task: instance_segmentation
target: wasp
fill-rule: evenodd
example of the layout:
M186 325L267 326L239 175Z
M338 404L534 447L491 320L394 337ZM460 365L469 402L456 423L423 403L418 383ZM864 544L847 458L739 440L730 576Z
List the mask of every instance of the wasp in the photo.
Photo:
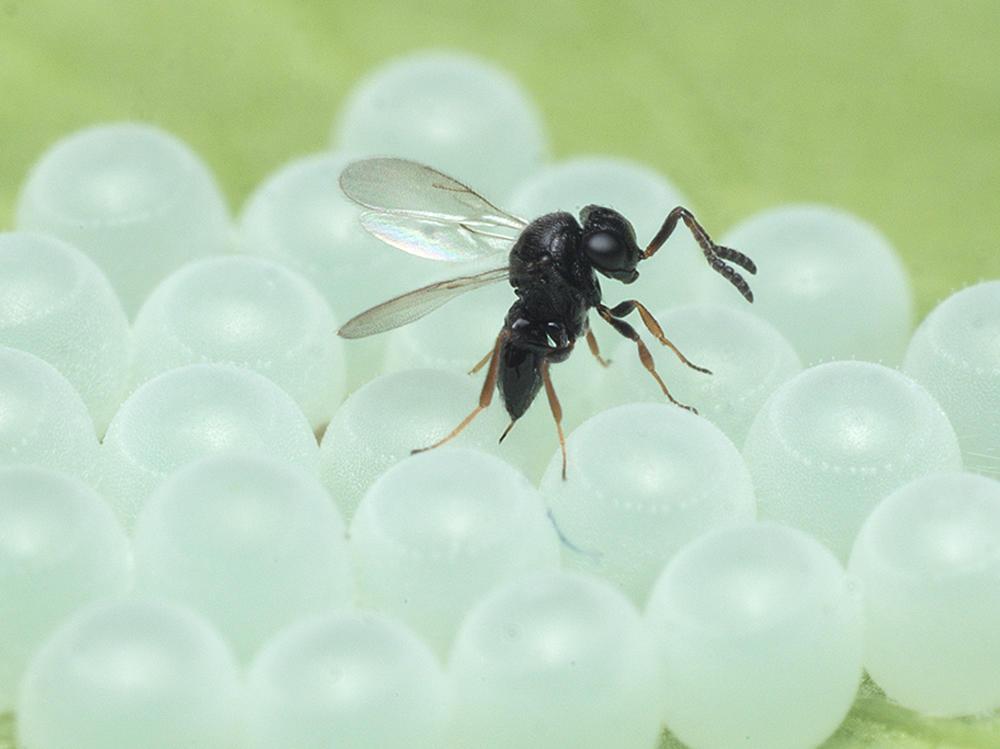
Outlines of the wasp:
M562 476L566 478L566 455L561 406L551 380L550 366L568 359L577 340L584 337L592 354L606 367L589 324L591 310L621 335L635 342L641 362L671 402L696 413L693 407L677 402L656 370L652 355L635 328L624 319L635 311L649 332L688 367L709 375L710 371L689 361L666 335L646 306L633 298L611 306L604 305L598 275L629 285L639 277L638 263L653 257L681 222L692 233L711 268L723 276L752 304L754 298L749 285L730 263L754 275L756 264L742 252L715 244L691 212L679 205L671 210L648 245L640 250L632 224L617 210L599 205L584 206L578 218L567 212L552 212L528 222L500 209L466 185L430 167L402 158L373 158L350 163L341 173L340 184L345 195L364 209L359 218L366 231L393 247L430 260L459 262L493 259L503 263L495 268L434 283L389 300L355 316L339 329L340 337L358 338L380 333L411 323L465 292L506 280L516 295L491 349L471 371L487 370L477 406L444 438L413 453L440 447L458 435L489 405L497 390L512 421L500 437L501 442L544 387L557 430L562 456Z

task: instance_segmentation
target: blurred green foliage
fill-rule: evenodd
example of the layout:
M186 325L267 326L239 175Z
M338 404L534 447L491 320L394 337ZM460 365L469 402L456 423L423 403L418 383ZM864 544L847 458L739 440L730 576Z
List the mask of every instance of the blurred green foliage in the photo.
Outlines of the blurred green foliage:
M900 250L913 277L921 313L956 287L1000 274L1000 66L1000 3L993 0L799 2L531 1L471 3L466 0L275 0L239 1L0 0L0 226L10 227L18 188L29 166L52 141L84 124L129 118L156 123L185 139L208 160L237 209L254 185L288 158L325 148L339 104L360 75L388 57L425 47L447 47L479 53L512 71L534 95L550 125L554 154L609 153L646 161L680 184L717 234L751 212L783 202L822 201L848 209L877 224ZM831 746L996 746L997 722L930 722L893 707L877 694L861 698ZM0 725L0 747L7 745L9 726Z
M261 178L290 157L326 147L337 107L360 74L390 56L429 46L464 49L489 57L518 76L538 101L549 122L556 156L593 151L633 157L661 169L683 188L717 233L758 209L789 201L826 201L856 212L881 227L899 248L913 276L922 312L954 288L987 277L1000 277L1000 81L995 50L1000 49L1000 4L993 0L801 2L529 1L472 4L463 0L300 0L131 2L127 0L0 0L0 223L9 226L17 188L31 162L56 138L88 123L127 118L156 122L194 144L219 175L235 208Z

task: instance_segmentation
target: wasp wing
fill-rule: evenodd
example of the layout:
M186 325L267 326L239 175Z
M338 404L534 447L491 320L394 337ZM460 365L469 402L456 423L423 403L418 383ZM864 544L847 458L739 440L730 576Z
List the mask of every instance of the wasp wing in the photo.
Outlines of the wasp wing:
M341 172L340 183L343 191L351 200L368 209L361 217L362 226L370 233L390 245L417 256L444 261L464 261L478 259L507 251L527 224L522 220L502 210L464 184L427 166L408 160L392 158L374 158L351 163Z
M507 279L509 274L509 268L503 267L468 276L459 277L435 283L398 296L363 312L353 318L340 328L338 334L345 338L360 338L380 333L411 323L424 316L465 292Z

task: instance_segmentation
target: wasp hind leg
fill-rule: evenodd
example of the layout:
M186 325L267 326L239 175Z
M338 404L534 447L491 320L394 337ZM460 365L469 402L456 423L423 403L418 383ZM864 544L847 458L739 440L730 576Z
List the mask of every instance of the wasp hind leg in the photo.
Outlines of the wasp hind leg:
M624 321L614 317L611 310L603 305L599 305L597 309L600 316L623 336L635 342L637 346L640 360L643 365L659 385L662 391L673 404L697 414L697 410L693 407L682 403L675 399L656 370L654 361L650 352L634 328Z
M566 481L567 475L567 457L564 432L562 426L562 409L550 377L548 360L543 360L540 366L540 371L550 408L555 421L560 445L562 461L562 479Z
M474 420L476 416L490 405L495 391L500 363L500 352L502 345L509 335L505 328L499 335L488 358L489 364L488 372L481 391L478 405L446 436L429 446L412 450L410 454L416 454L440 447L456 437Z

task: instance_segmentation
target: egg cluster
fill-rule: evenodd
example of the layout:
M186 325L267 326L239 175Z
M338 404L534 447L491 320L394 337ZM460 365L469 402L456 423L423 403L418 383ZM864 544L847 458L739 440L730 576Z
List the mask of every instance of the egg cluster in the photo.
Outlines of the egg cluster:
M748 218L717 238L757 261L752 307L708 267L690 236L674 236L629 289L605 282L607 301L636 297L652 309L676 346L712 376L686 369L667 348L654 349L660 372L678 399L699 407L700 417L667 404L628 341L592 322L612 366L603 369L584 349L553 370L568 432L565 480L549 410L538 402L499 445L507 416L497 403L447 447L410 456L448 433L475 404L481 381L465 373L491 346L513 294L506 284L463 296L438 313L384 336L349 342L336 337L337 324L392 295L463 271L402 254L366 234L337 183L342 167L359 157L390 153L432 164L524 218L599 202L622 211L644 243L675 205L695 206L655 170L625 160L589 155L551 163L541 116L513 79L482 61L457 55L424 52L389 64L362 80L343 107L327 151L292 161L262 182L234 220L208 167L185 143L153 126L131 123L96 126L67 136L40 157L22 187L13 230L0 234L0 713L14 713L18 749L363 749L654 749L665 727L692 749L801 749L820 745L844 719L865 669L891 699L928 715L970 715L1000 709L1000 281L980 282L945 299L914 332L910 284L894 249L877 229L848 213L818 204L780 207Z

